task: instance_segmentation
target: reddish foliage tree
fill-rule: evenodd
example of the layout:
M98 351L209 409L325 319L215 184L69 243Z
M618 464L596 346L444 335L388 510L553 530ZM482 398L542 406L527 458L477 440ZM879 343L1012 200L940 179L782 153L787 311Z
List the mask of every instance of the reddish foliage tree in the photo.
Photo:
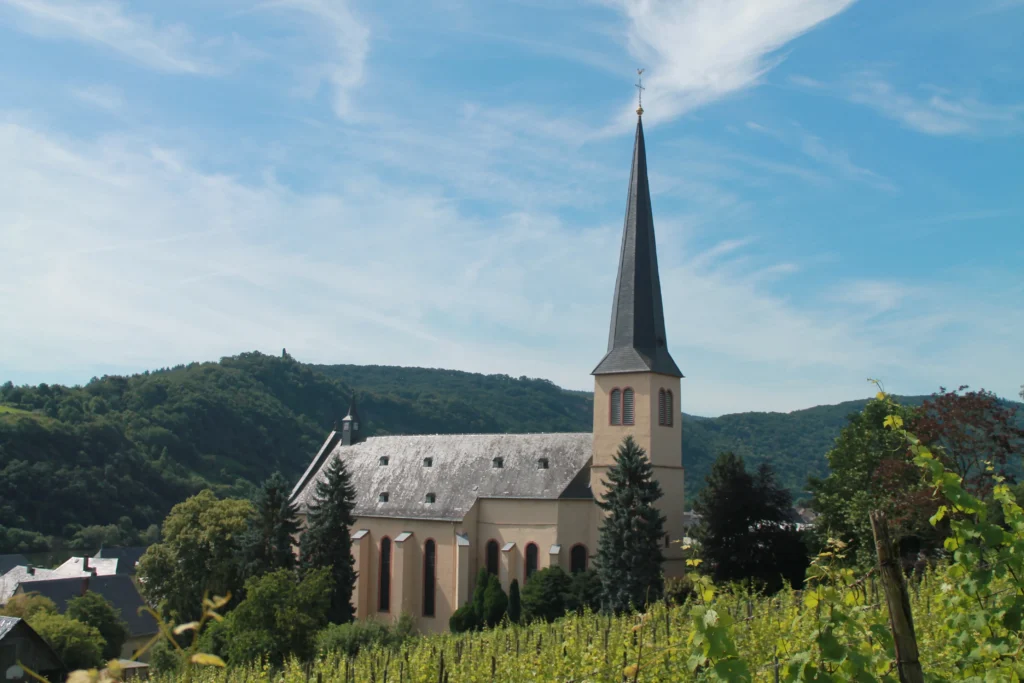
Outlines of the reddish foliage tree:
M933 447L946 466L962 478L965 488L974 495L985 497L991 492L992 484L990 473L985 472L988 462L996 472L1006 476L1007 463L1015 456L1020 457L1024 452L1024 434L1016 415L1016 408L1000 401L993 393L985 391L968 391L965 384L952 392L943 387L923 404L910 428L925 443Z

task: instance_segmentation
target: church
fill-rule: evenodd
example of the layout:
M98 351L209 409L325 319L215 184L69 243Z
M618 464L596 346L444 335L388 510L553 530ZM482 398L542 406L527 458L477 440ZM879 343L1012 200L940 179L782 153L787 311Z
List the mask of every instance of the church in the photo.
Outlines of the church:
M558 565L568 572L586 571L596 551L603 511L596 504L620 443L629 434L645 449L664 494L658 505L666 517L664 549L666 576L681 576L686 568L682 552L684 494L679 397L681 373L667 347L642 121L642 107L638 116L622 241L612 307L607 352L594 371L593 433L482 434L364 437L354 403L338 430L331 433L290 495L303 520L312 498L317 477L335 457L344 459L357 493L352 532L352 551L358 576L352 600L358 619L395 620L402 612L411 615L421 633L446 631L451 614L471 599L475 577L481 567L498 576L506 593L513 578L523 585L537 570Z

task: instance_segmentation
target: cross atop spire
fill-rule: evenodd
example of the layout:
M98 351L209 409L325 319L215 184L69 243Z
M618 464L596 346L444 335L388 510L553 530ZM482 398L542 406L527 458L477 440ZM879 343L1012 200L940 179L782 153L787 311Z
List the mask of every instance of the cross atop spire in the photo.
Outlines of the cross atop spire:
M643 67L637 70L638 76L638 82L634 85L638 90L638 107L636 111L637 115L641 117L644 111L642 107L642 91L645 89L642 85L642 74L644 71Z

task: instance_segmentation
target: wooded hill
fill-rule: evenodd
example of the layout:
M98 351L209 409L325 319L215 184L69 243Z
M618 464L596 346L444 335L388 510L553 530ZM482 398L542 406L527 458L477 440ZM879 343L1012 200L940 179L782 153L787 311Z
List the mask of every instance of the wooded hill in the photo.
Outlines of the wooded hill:
M40 540L25 531L69 539L91 525L115 525L126 534L160 523L172 505L205 486L223 495L248 495L251 487L277 469L293 480L305 469L335 421L344 416L352 391L357 391L363 420L370 434L590 431L592 398L588 393L563 390L547 380L418 368L303 364L288 356L245 353L216 362L197 363L125 377L105 375L79 388L45 384L31 387L0 386L0 552L36 549ZM729 449L756 463L764 460L774 464L782 482L800 495L808 475L825 475L825 454L849 413L860 410L864 400L788 413L747 413L711 418L683 417L683 448L688 494L692 500L717 453Z

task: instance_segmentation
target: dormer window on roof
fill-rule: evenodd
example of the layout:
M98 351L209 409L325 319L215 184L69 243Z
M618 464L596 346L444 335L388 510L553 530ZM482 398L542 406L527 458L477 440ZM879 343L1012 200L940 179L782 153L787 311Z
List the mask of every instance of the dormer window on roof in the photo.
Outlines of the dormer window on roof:
M378 502L385 503L389 502L389 493L387 492L380 492L378 498Z
M389 457L387 456L380 456L378 464L380 465L378 466L388 466L389 464Z
M538 459L538 469L549 469L549 459L545 457Z
M436 494L432 492L428 493L427 493L425 498L425 502L429 504L432 504L436 502Z
M423 460L423 467L432 467L433 465L433 458L431 457L425 457Z
M492 468L503 468L503 457L495 457L492 461Z

